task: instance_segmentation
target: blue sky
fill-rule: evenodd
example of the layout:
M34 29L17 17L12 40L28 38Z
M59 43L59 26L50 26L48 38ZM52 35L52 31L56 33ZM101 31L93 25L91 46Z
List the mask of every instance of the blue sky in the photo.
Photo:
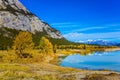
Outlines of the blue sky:
M26 7L28 9L33 13L37 15L39 18L48 23L53 27L60 31L63 35L63 36L69 40L73 41L86 40L94 40L99 39L113 41L120 42L120 0L20 0Z

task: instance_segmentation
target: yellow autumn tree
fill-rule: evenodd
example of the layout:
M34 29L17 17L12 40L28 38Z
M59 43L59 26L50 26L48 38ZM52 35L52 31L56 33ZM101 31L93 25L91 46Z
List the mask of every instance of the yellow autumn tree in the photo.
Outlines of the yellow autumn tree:
M40 41L39 47L40 47L42 53L48 55L53 55L54 51L53 53L53 45L52 44L47 38L43 37L42 37Z
M13 48L16 52L19 57L21 57L28 56L24 54L24 51L28 49L30 50L33 49L34 45L33 41L32 40L32 34L28 32L22 32L24 31L20 32L19 33L15 38L14 41Z
M57 53L57 45L55 43L54 47L53 51L54 49L54 53Z

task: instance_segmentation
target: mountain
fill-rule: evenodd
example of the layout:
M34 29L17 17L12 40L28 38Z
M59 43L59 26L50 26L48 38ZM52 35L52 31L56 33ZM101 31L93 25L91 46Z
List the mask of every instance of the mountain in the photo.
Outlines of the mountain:
M63 37L59 31L53 28L48 24L47 23L42 21L36 16L27 10L19 1L20 0L0 0L0 29L1 27L5 27L7 28L19 30L28 31L34 34L37 32L45 33L47 35L52 38L60 39L63 38Z
M102 40L89 40L85 41L76 41L80 43L91 44L95 45L108 46L120 46L120 43L110 41Z
M13 45L13 41L16 35L21 31L27 31L33 34L33 41L35 44L36 47L39 43L39 41L42 36L46 36L53 44L53 45L57 44L57 45L76 44L71 42L70 42L63 37L59 31L51 27L48 23L44 22L35 15L33 14L24 7L19 1L20 0L0 0L0 50L2 50L7 49Z

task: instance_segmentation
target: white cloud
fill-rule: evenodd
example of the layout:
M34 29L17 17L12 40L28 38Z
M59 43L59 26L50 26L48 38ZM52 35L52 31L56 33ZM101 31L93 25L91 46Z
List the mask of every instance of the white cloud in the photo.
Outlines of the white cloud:
M78 29L73 30L72 32L84 31L93 30L100 29L104 29L106 27L98 27L100 26L96 27L98 26L94 27L95 26L91 27L90 27Z
M90 39L94 40L98 39L111 40L113 41L118 40L120 41L120 33L119 29L120 31L119 25L120 27L120 24L107 24L96 26L92 25L94 26L92 26L81 24L77 22L66 22L62 23L55 23L51 24L52 26L57 28L64 34L63 36L69 40L74 41L83 40L81 41ZM89 32L89 34L87 33L83 33L85 32ZM110 32L110 31L114 31L115 32ZM98 33L94 33L96 32L98 31ZM90 33L91 32L93 33ZM102 33L103 32L105 33Z
M80 40L84 40L93 39L91 40L98 39L105 39L110 38L108 39L112 38L111 39L113 38L116 39L120 38L120 32L107 32L105 33L91 33L87 34L79 33L72 33L64 34L63 36L69 40L73 41Z
M82 31L95 30L107 28L104 26L90 26L77 23L69 22L65 22L63 23L52 23L51 25L57 28L61 28L62 29L63 28L69 31L68 29L68 28L72 28L74 29L70 30L70 32L79 32L77 31L81 32L79 31L83 32Z

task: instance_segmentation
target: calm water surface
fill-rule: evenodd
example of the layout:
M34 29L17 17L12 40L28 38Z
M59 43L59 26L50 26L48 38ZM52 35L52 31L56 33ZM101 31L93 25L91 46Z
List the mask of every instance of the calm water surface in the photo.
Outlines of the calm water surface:
M107 70L111 70L120 72L120 51L115 51L113 52L95 52L94 54L90 54L86 56L83 56L79 54L76 54L68 56L62 61L61 66L68 67L79 68L83 69L96 70L103 70L103 69Z

